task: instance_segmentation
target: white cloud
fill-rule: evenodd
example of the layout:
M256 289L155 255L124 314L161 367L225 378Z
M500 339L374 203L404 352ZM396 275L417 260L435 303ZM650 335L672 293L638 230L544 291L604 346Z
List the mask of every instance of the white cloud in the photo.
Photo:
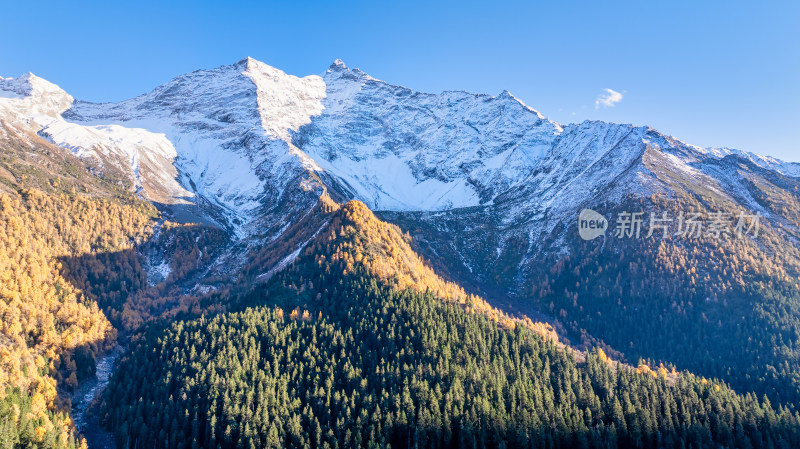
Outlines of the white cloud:
M597 98L595 102L595 109L599 109L601 106L606 107L613 107L623 99L623 93L618 92L608 88L606 88Z

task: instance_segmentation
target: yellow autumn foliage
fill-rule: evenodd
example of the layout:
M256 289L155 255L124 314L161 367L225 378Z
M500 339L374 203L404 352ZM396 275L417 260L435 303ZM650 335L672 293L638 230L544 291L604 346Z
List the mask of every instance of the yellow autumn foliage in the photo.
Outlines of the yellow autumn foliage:
M352 272L356 265L360 265L377 278L392 284L400 289L410 288L422 293L429 292L444 301L457 304L467 311L484 314L490 319L505 328L511 329L520 324L530 328L547 338L557 340L557 335L548 323L535 323L528 319L521 319L510 316L494 307L479 296L467 293L461 286L443 279L411 248L411 236L402 232L397 226L378 219L366 205L358 201L350 201L333 211L333 217L329 223L330 232L321 233L313 248L309 248L307 252L316 254L316 263L321 266L326 263L340 263L345 273Z
M55 386L40 375L48 368L52 372L59 368L69 368L70 364L60 366L61 357L82 346L97 350L114 342L116 332L94 301L85 301L81 291L73 286L62 274L63 266L80 256L132 248L136 239L143 237L151 215L139 205L81 195L47 194L37 190L22 189L16 194L0 194L0 325L0 395L10 386L31 390L35 387L34 408L40 412L55 400Z

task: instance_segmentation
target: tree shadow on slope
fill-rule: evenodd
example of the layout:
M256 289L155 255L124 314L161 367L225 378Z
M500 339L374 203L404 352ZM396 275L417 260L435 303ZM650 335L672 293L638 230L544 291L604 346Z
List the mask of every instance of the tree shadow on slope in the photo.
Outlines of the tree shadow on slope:
M79 256L59 258L62 276L83 293L83 300L97 303L117 329L129 332L138 329L144 322L168 312L175 307L180 307L182 297L194 295L191 288L229 243L228 233L218 228L204 225L163 222L157 226L151 239L133 248L115 252L83 254Z

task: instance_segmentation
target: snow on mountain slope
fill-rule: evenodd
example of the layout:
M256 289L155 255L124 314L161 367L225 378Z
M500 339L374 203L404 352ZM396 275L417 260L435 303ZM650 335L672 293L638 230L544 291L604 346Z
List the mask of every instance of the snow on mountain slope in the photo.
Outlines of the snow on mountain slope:
M66 121L61 115L73 104L73 98L58 86L30 73L17 78L0 79L0 114L6 125L21 128L39 135L83 158L88 158L102 166L110 162L115 168L122 163L124 173L128 175L133 187L140 191L144 197L156 201L190 195L175 180L177 173L172 164L177 152L163 134L156 134L143 129L114 126L84 126Z
M377 211L438 211L497 205L507 225L563 216L601 192L608 197L663 188L641 159L647 149L668 155L670 163L687 177L701 176L707 161L731 155L742 157L759 166L791 176L800 176L800 165L731 150L704 149L688 145L647 128L590 121L564 127L549 120L505 91L496 97L462 92L424 93L388 84L336 60L323 76L294 77L249 57L232 65L182 75L144 95L117 103L94 104L75 100L60 88L31 74L15 79L0 79L0 118L24 126L70 151L126 170L143 196L159 203L198 203L240 236L252 234L247 225L282 203L296 191L312 192L316 175L347 198L360 199ZM611 192L605 188L625 176L630 181Z
M153 133L139 128L127 128L115 125L83 126L55 119L40 130L39 134L58 145L71 150L80 157L98 157L102 155L123 162L128 161L135 188L144 197L152 201L165 202L186 202L192 195L176 182L177 172L172 164L177 154L170 141L162 134Z
M328 96L323 100L324 110L294 136L294 142L326 171L342 183L352 196L364 201L375 210L436 210L474 206L490 203L493 197L526 175L545 153L562 128L505 92L496 97L458 92L446 92L436 95L416 92L375 79L356 69L350 69L337 60L324 75Z
M705 154L710 155L716 158L722 158L733 155L743 158L761 167L776 171L787 176L796 177L800 177L800 164L791 162L786 162L776 158L743 151L735 149L725 148L710 148L694 147L699 151Z
M54 117L66 110L73 101L71 96L54 84L36 76L31 73L27 73L17 78L0 78L0 110L6 118L11 114L16 114L19 119L28 122L37 118L43 118Z
M323 109L321 101L326 95L326 86L323 80L317 76L310 76L303 78L297 78L251 58L246 58L246 65L247 69L243 74L251 79L257 90L257 102L262 126L268 135L274 136L284 140L289 140L291 131L296 131L303 125L310 123L312 116L319 115Z
M178 153L175 162L183 186L221 210L239 235L244 235L243 224L251 221L262 207L271 207L298 176L318 168L314 162L296 149L289 141L289 132L309 122L312 115L322 111L321 99L325 97L325 85L318 76L295 77L247 57L235 64L214 69L197 71L178 77L147 94L118 103L98 104L77 101L65 115L70 120L84 124L114 124L129 127L142 127L154 132L163 133ZM297 182L292 188L300 188Z
M670 155L674 168L693 178L705 161L733 154L744 157L758 166L793 176L800 174L800 166L765 157L728 150L723 151L693 147L649 128L600 122L586 122L563 127L530 108L506 91L495 97L462 92L422 93L378 80L337 60L323 76L327 90L323 111L293 135L293 142L319 165L350 198L362 200L375 210L392 211L437 211L479 206L489 206L497 202L515 203L515 209L506 211L505 222L511 223L565 214L601 191L611 199L630 193L643 195L664 189L646 166L639 163L646 149ZM605 187L632 170L636 173L629 181L613 192L604 191Z

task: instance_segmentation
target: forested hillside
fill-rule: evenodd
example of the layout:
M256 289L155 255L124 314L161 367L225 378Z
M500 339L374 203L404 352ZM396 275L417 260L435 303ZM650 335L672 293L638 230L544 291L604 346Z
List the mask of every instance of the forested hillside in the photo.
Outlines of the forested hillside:
M598 211L609 220L605 236L586 242L579 237L577 223L578 207L543 237L531 237L554 222L547 219L531 221L529 230L517 222L507 224L490 210L468 209L431 214L379 212L414 237L415 249L429 258L436 269L474 291L492 292L500 303L528 313L541 312L576 345L604 347L608 353L635 365L641 359L672 365L704 376L722 378L738 391L752 391L769 396L773 403L796 404L800 401L800 252L797 245L800 240L800 183L798 179L758 167L748 161L732 156L716 161L676 166L672 158L652 148L645 151L636 172L636 182L659 186L660 192L645 196L636 191L619 197L611 194L635 183L633 179L616 180L587 199L583 207ZM616 237L617 219L624 211L642 213L639 237ZM757 229L740 236L734 232L740 214L759 217ZM697 231L680 233L679 217L701 216ZM650 219L668 217L668 233L657 226L650 236ZM716 213L728 218L716 234L708 227Z
M786 221L778 226L762 221L756 238L751 234L740 237L729 231L718 236L708 235L706 230L691 238L672 235L662 238L662 230L656 230L652 238L645 238L647 223L640 239L617 239L611 229L606 240L585 242L575 237L568 240L567 254L549 257L539 277L526 292L536 306L553 314L577 341L587 334L624 353L627 361L634 363L641 358L673 364L701 375L725 379L738 391L751 391L767 395L776 403L797 404L800 399L800 290L797 282L800 271L800 254L787 233L796 229L796 219L787 213ZM732 204L721 201L700 201L688 196L673 200L655 196L645 200L631 199L608 213L613 216L624 210L645 210L676 217L684 210L706 215L722 210L734 215L741 211ZM774 206L791 202L773 201Z
M0 374L0 439L5 443L33 444L37 442L48 448L78 444L69 418L59 410L69 403L63 393L73 390L81 380L93 373L95 356L115 344L117 332L101 310L102 306L90 298L68 278L68 271L97 269L103 254L130 252L136 242L146 238L148 224L156 212L152 206L127 196L110 184L97 180L75 161L60 155L44 144L32 146L10 138L3 141L3 157L0 161L0 174L4 175L0 197ZM112 271L123 275L120 266Z
M0 265L0 443L6 447L74 447L81 442L67 413L70 393L82 382L94 374L96 357L116 344L119 331L133 330L147 320L180 305L179 295L174 284L191 274L192 268L202 264L214 253L209 249L220 239L218 230L164 223L155 239L151 230L158 213L154 207L122 188L112 167L101 172L37 137L0 127ZM140 252L149 249L169 264L170 277L150 286ZM197 257L204 250L207 258Z
M3 280L0 296L4 299L0 304L3 321L1 330L4 338L11 343L11 352L4 357L1 382L5 385L27 388L37 370L48 368L57 372L55 378L69 388L74 388L85 367L77 367L71 356L76 351L90 355L113 343L116 332L94 301L86 301L82 294L62 276L63 264L69 262L72 255L130 249L136 237L140 237L150 218L139 206L128 205L77 195L47 195L34 190L24 190L16 197L5 195L0 198L0 274Z
M800 443L800 416L749 395L738 395L723 384L659 368L653 371L644 366L636 369L612 362L599 350L580 358L525 326L508 327L452 302L444 302L433 294L395 288L342 258L321 264L311 251L265 287L247 296L244 311L176 323L161 331L154 330L122 361L104 398L105 423L116 432L118 445L165 448L194 447L789 447Z
M192 296L185 294L185 283L216 256L227 240L227 234L219 229L196 225L185 225L164 221L154 228L159 214L153 205L120 188L113 171L102 173L34 136L19 134L8 128L3 130L0 157L0 354L0 442L19 445L40 444L44 447L62 447L81 443L66 412L69 405L69 395L80 383L94 374L96 358L116 344L118 332L133 333L146 322L190 307ZM161 280L147 274L158 263L167 274Z
M411 238L396 226L380 220L360 201L349 201L333 214L330 224L305 250L305 255L313 255L315 267L341 266L343 276L361 267L372 276L401 290L409 288L419 293L429 292L441 300L458 304L466 311L484 314L493 322L500 322L503 327L512 328L520 323L535 330L548 338L558 340L551 326L545 323L534 323L530 319L513 317L499 309L492 306L479 296L466 293L462 287L439 276L411 247ZM314 286L303 281L300 276L301 283L293 283L292 287L299 292ZM303 262L294 263L290 270L296 271L304 269Z

